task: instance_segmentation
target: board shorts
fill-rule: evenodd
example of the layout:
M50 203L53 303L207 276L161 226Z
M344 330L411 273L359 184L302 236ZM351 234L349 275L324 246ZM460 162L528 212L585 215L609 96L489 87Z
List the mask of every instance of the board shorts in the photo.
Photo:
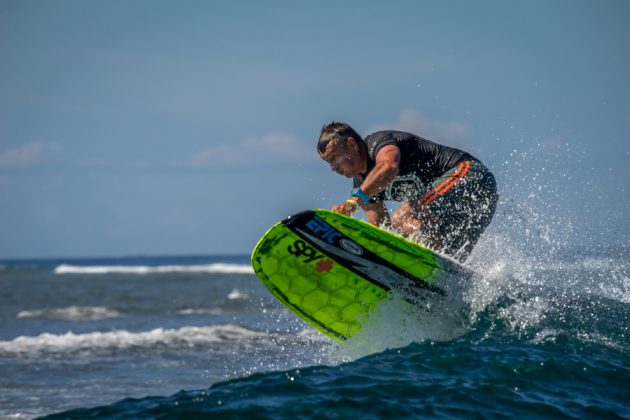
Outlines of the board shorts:
M441 252L451 256L462 262L466 260L482 234L491 221L495 211L498 198L495 176L480 162L472 159L463 161L454 168L446 172L432 183L432 188L414 203L423 207L436 217L437 221L435 228L443 239Z

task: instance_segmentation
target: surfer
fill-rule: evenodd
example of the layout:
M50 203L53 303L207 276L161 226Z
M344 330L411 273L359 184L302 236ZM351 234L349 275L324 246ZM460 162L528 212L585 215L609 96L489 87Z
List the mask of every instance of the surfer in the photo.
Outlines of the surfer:
M364 139L347 123L333 122L322 128L317 147L319 155L330 165L332 170L346 177L353 179L354 187L348 199L332 208L334 212L350 215L362 207L370 224L383 227L391 227L409 239L444 253L464 262L493 217L498 198L495 177L480 161L464 151L438 144L413 134L399 131L380 131L370 134ZM384 202L389 200L401 202L400 207L390 216Z

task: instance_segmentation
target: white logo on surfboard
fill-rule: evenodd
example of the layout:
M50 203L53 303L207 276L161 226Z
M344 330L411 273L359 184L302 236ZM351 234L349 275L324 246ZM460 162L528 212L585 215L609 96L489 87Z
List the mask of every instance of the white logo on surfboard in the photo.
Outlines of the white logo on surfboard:
M342 238L340 241L340 245L347 251L359 256L363 254L363 249L357 244L353 241L346 238Z

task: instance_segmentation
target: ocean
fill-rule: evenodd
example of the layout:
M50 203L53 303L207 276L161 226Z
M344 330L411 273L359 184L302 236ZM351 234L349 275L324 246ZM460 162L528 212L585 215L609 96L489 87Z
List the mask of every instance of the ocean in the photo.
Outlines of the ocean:
M464 321L450 322L425 312L401 315L394 304L386 305L377 326L344 343L336 343L307 326L272 297L254 275L247 256L143 257L0 261L0 418L158 418L162 417L289 418L388 418L393 417L466 418L556 417L579 418L630 418L630 257L624 248L588 250L565 249L541 255L513 254L486 237L467 265L476 271L462 302L467 309Z

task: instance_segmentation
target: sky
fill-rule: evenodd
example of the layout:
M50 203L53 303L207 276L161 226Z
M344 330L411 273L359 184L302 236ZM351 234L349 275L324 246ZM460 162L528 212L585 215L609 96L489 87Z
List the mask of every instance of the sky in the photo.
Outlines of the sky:
M328 208L348 197L352 182L335 174L317 157L315 145L323 123L346 120L363 135L381 129L407 130L441 143L464 149L483 161L496 174L502 198L495 220L528 207L528 214L550 214L572 226L573 240L623 244L629 239L630 186L630 2L622 0L440 1L320 1L0 0L0 258L86 257L138 255L247 254L270 226L292 213L311 208Z

